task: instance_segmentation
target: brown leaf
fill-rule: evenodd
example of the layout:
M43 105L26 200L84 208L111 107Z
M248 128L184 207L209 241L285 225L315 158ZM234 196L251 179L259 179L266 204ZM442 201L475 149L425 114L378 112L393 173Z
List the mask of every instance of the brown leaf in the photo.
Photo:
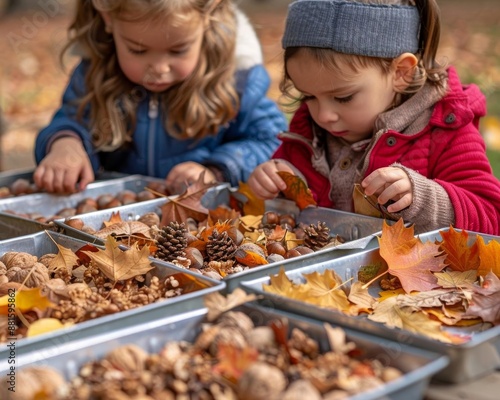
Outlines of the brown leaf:
M95 233L95 236L104 239L110 235L118 237L132 237L135 235L141 235L149 239L151 238L150 227L147 225L139 221L125 221L114 224L102 229Z
M103 222L104 226L107 227L111 225L116 224L123 222L124 222L123 219L122 219L119 211L115 212L117 213L113 212L109 220Z
M457 232L451 225L448 232L444 231L440 231L440 234L443 239L441 246L445 251L447 256L446 261L451 269L458 271L477 270L480 262L477 241L470 247L467 244L469 234L464 230Z
M316 206L317 204L313 197L312 193L305 182L298 176L288 172L284 171L277 171L278 175L283 179L287 186L287 188L282 191L283 195L288 199L294 201L301 211L308 206Z
M113 281L126 280L141 275L145 274L152 269L151 262L149 258L149 248L145 246L140 251L138 247L135 243L130 249L125 251L120 249L115 239L111 236L107 236L105 246L105 250L100 249L96 252L83 251L96 265L104 275Z
M78 256L71 250L57 243L55 243L59 251L56 256L50 262L48 268L49 272L52 273L59 270L65 270L71 275L74 266L78 266L79 262Z
M423 243L412 235L414 231L413 226L407 229L404 225L401 219L390 227L384 220L382 234L382 236L379 240L380 248L380 255L384 258L388 265L388 272L393 275L398 277L404 290L408 293L412 291L425 291L430 290L438 286L437 279L431 272L441 271L446 266L444 263L446 256L440 249L438 244L429 242Z
M395 221L399 219L396 215L389 212L383 207L379 203L376 195L367 196L364 192L364 190L360 184L354 184L353 197L354 212L358 214L380 218L384 218Z
M490 322L495 325L500 325L500 290L495 291L491 288L500 288L500 280L496 275L490 272L485 276L485 280L483 286L486 284L486 290L481 293L474 293L464 316L481 317L485 322Z
M464 300L463 292L443 289L440 290L436 289L425 292L420 292L409 295L398 295L396 299L396 303L399 308L407 307L414 311L419 311L423 308L432 307L440 307L443 305L452 305L460 303Z
M213 372L220 374L235 384L243 374L258 358L259 354L255 348L249 347L240 348L228 343L220 343L218 346L217 358L218 360L217 364L213 367Z
M434 274L437 278L438 285L444 288L461 288L470 287L476 281L477 277L477 270L467 270L465 271L450 271L438 272Z
M204 303L208 310L207 315L207 320L210 322L216 320L221 314L247 302L254 301L258 297L254 294L247 294L244 290L240 288L236 288L233 292L229 294L225 297L221 294L217 292L210 293L206 295L204 299Z
M182 195L168 197L168 201L161 207L162 213L162 218L160 222L160 227L166 226L171 222L176 222L180 223L185 222L188 218L192 218L198 222L206 220L208 216L208 210L201 203L201 199L208 189L215 186L217 182L204 183L204 173L203 171L195 183L187 187L186 191Z

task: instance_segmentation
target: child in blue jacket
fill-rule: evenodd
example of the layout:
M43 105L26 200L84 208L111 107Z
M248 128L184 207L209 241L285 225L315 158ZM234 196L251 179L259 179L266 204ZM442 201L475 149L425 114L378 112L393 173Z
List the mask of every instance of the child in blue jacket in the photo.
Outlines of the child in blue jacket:
M72 75L60 108L49 125L40 132L36 140L35 155L38 165L33 176L37 186L49 192L72 192L84 189L99 170L107 170L166 178L167 186L173 194L195 180L205 171L205 180L227 181L236 186L239 181L246 181L255 166L267 160L279 144L277 134L286 128L286 119L274 102L266 97L270 81L263 66L259 43L247 19L235 7L231 0L188 0L181 2L158 0L145 2L114 0L82 0L78 2L76 18L69 29L73 36L66 49L75 45L84 55Z

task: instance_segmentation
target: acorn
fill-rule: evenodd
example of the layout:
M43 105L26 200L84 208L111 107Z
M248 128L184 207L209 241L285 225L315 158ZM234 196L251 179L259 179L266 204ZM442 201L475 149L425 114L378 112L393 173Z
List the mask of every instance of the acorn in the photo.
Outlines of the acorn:
M72 216L76 215L76 209L74 208L64 208L64 209L59 210L57 214L64 218L72 217Z
M314 252L315 251L310 248L305 246L298 246L294 248L294 249L302 255L304 255L309 254Z
M111 209L109 208L119 207L123 205L118 199L114 198L110 201L110 202L106 204L105 209Z
M295 229L296 223L295 219L292 215L288 214L285 214L279 217L279 223L284 229L293 230L294 227Z
M92 205L93 204L82 203L78 205L76 209L76 214L83 214L95 211L97 211L97 207Z
M294 248L287 251L284 257L287 259L294 258L302 255L301 253Z
M98 208L101 209L105 209L107 204L114 199L113 195L109 194L104 194L99 196L98 195L96 202L97 200Z
M65 219L64 222L67 225L75 229L82 230L84 223L80 218L71 218L69 219Z
M267 225L276 225L280 223L280 218L278 214L276 212L272 211L267 211L269 212L265 212L262 218L262 225L266 226Z
M139 202L151 200L155 199L156 197L152 192L145 190L138 193L137 194L137 202Z
M127 190L123 190L118 193L117 194L115 198L123 204L123 205L130 204L137 202L137 195L135 192L125 189Z

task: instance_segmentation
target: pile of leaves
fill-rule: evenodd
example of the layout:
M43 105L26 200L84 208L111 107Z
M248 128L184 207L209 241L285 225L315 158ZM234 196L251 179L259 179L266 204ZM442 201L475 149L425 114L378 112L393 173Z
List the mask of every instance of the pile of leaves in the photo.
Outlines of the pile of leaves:
M136 244L127 250L122 250L112 236L108 236L104 249L88 244L75 252L57 243L58 254L47 254L39 258L28 253L16 252L9 252L0 257L0 314L0 343L13 338L29 337L88 320L146 305L162 300L201 289L207 286L204 282L184 273L177 273L163 277L151 264L148 247L139 248ZM15 311L15 326L10 318Z
M277 276L272 276L269 285L262 285L265 291L292 299L336 310L352 316L367 315L368 319L382 323L389 327L403 329L444 342L458 344L469 340L470 336L460 331L465 327L481 330L486 326L500 325L500 243L493 240L486 245L481 235L477 234L474 243L468 246L469 235L465 230L457 231L452 227L447 231L440 231L442 240L437 242L423 242L414 235L413 226L407 228L400 219L395 225L384 224L382 235L379 239L381 262L373 265L360 266L358 273L358 281L344 281L332 270L304 274L305 283L293 283L282 270ZM371 296L372 291L378 292L378 296Z
M319 342L299 328L290 328L285 318L270 320L268 324L261 323L257 325L244 313L233 308L255 298L238 289L226 298L217 293L208 294L206 301L208 312L206 320L195 327L199 332L193 343L182 341L169 341L156 354L150 354L137 345L129 344L114 349L106 354L102 359L92 360L81 366L80 374L67 383L58 371L45 367L21 370L17 375L18 385L23 390L31 390L22 398L41 398L42 394L51 399L95 399L142 398L155 399L184 398L215 399L240 399L244 400L290 398L316 399L321 398L344 398L381 387L387 382L400 378L403 372L391 366L385 366L377 360L365 357L366 350L347 339L344 330L324 324L325 336L331 350L322 350ZM30 385L21 385L30 378Z

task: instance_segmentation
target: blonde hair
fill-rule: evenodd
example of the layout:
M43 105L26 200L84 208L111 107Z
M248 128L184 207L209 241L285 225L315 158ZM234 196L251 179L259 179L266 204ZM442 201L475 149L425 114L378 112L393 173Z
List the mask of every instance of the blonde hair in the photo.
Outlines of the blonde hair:
M418 61L411 76L412 80L408 82L408 87L400 93L409 96L417 92L428 82L434 86L444 94L446 89L446 65L438 63L436 58L440 37L440 15L436 0L349 0L360 3L406 5L416 6L419 10L420 18L419 51L415 55ZM305 97L297 94L286 68L287 61L299 52L305 52L328 70L334 73L346 76L346 67L350 69L353 75L359 74L362 69L369 67L379 68L384 74L388 74L392 71L393 58L381 58L339 53L330 49L306 47L288 47L284 53L284 75L280 83L280 88L283 94L282 105L290 111L295 110L301 103Z
M234 84L235 60L236 20L235 11L231 0L79 0L74 21L70 27L71 38L63 53L76 45L90 63L85 79L87 92L79 100L78 115L80 119L89 106L92 141L98 150L111 151L131 141L136 124L135 114L138 102L145 97L145 90L129 81L119 67L112 35L105 30L105 22L98 11L104 11L117 18L133 15L134 22L167 17L169 21L189 23L196 16L208 20L208 26L205 31L198 65L188 78L160 95L163 111L165 128L170 135L178 139L197 139L216 134L221 126L233 119L239 104L239 99Z

